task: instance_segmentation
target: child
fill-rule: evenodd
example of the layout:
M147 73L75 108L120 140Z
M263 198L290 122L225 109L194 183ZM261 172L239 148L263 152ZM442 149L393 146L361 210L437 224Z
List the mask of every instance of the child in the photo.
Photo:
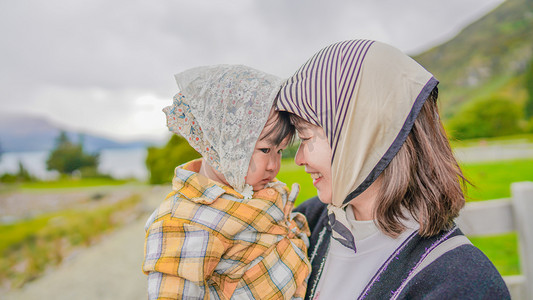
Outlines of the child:
M176 168L172 191L147 222L143 270L148 276L148 293L150 299L279 299L304 298L310 266L306 255L309 230L304 215L292 213L296 187L290 197L284 184L274 179L280 168L281 152L295 133L287 113L275 111L273 103L282 82L280 78L240 65L219 65L192 69L175 76L182 94L175 95L173 106L165 108L169 130L183 136L202 155L202 159L192 161Z

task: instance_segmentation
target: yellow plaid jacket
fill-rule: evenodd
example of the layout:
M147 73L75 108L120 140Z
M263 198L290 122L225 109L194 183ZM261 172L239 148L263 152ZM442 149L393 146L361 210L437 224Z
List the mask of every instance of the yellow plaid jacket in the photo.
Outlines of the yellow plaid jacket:
M176 168L173 183L173 190L149 218L146 225L145 253L142 270L148 275L148 293L150 299L304 299L310 267L307 255L307 238L309 234L309 228L303 215L292 212L294 203L288 199L288 189L279 181L270 183L268 188L255 192L252 199L246 199L232 188L211 180L193 171L199 169L202 160L196 160Z

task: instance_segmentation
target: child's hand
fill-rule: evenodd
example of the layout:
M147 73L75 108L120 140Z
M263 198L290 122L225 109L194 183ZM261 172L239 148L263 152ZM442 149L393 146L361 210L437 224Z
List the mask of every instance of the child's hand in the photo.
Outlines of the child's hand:
M288 196L288 201L294 203L299 193L300 187L298 183L293 183L291 187L291 191L289 197Z
M284 207L283 211L284 211L285 220L288 222L290 218L290 214L291 214L294 207L294 203L299 193L300 187L298 183L293 183L291 187L291 190L286 201L288 202L284 203ZM287 191L287 189L285 186L285 191Z

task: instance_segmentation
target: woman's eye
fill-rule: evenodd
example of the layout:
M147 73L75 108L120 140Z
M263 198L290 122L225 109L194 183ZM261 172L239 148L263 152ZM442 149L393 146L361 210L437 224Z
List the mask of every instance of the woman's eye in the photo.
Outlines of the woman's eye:
M279 149L278 152L278 154L282 154L282 153L284 149Z
M300 140L305 141L309 140L312 138L310 137L300 137L299 136Z
M267 154L270 152L270 148L260 148L259 150L264 153Z

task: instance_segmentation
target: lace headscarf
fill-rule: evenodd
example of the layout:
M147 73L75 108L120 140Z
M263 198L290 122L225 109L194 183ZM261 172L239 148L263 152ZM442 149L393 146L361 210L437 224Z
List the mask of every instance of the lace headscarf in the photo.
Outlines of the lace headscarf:
M237 191L246 196L251 194L251 186L244 184L253 151L260 134L266 123L275 99L283 80L277 77L243 65L216 65L190 69L175 75L181 93L174 97L173 105L163 108L166 115L169 130L184 137L195 150L199 152L207 163L223 174L227 182Z
M332 229L334 238L347 247L356 250L355 243L344 209L352 199L359 195L374 182L394 157L405 141L424 102L438 82L433 76L415 61L395 48L379 42L366 40L351 40L333 44L321 50L308 61L285 83L280 92L277 105L278 109L291 112L311 123L323 128L332 149L332 202L328 207L329 224Z

